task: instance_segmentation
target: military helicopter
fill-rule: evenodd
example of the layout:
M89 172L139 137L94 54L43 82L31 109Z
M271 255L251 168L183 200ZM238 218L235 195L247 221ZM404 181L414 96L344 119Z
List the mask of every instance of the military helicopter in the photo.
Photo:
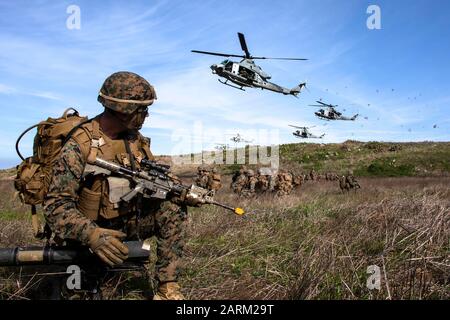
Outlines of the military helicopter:
M309 132L308 129L313 128L316 126L310 127L302 127L290 125L289 126L296 128L301 130L295 130L297 131L293 132L293 135L299 138L303 138L303 139L307 138L311 138L320 139L324 137L326 135L324 134L320 135L322 136L316 136Z
M324 103L320 101L315 101L320 104L318 105L308 105L310 106L319 107L323 108L316 112L315 113L316 116L322 119L329 120L345 120L354 121L358 116L358 114L356 114L352 117L347 117L343 116L341 112L339 112L334 108L338 106ZM327 107L324 110L323 107Z
M237 135L232 137L231 139L230 137L230 140L236 143L251 143L254 141L252 140L245 140L238 132Z
M263 71L260 66L256 65L253 60L258 59L296 60L307 60L309 59L291 58L279 58L257 57L252 56L248 50L245 38L242 33L238 33L238 35L242 50L244 51L245 55L228 54L194 50L190 52L227 57L237 57L244 58L239 62L232 61L227 59L218 64L211 65L212 73L217 75L225 79L225 81L218 79L221 83L244 91L244 87L260 88L284 94L285 95L292 95L296 97L306 85L306 82L301 83L297 86L291 89L283 87L269 81L272 77ZM228 84L229 81L237 85Z
M215 149L219 151L225 151L230 148L229 144L217 143L216 144Z

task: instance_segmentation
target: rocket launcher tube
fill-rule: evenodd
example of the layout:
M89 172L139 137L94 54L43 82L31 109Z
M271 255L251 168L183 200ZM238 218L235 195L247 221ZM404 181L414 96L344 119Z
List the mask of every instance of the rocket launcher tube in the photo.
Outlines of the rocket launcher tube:
M42 247L26 247L4 248L0 249L0 266L14 266L37 265L62 265L81 264L98 260L97 256L86 246L46 246ZM150 252L149 250L145 249L144 242L140 241L127 241L123 243L128 247L129 251L128 257L125 262L144 262L148 260Z

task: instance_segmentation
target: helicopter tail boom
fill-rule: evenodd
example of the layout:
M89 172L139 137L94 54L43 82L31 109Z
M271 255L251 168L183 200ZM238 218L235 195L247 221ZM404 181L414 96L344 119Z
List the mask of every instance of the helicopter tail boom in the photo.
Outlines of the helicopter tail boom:
M299 85L295 87L290 90L289 94L296 96L300 93L303 88L306 88L306 82L302 83L299 84Z

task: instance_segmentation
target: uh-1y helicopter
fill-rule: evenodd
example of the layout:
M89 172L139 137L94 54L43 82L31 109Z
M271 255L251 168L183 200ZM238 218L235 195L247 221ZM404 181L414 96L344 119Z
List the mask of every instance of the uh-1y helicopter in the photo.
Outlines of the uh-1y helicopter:
M354 121L358 116L358 114L353 115L355 116L349 117L343 116L342 113L336 110L337 105L333 105L324 103L320 101L315 101L320 104L318 105L308 105L310 106L319 107L323 108L316 112L315 113L316 116L322 119L329 120L347 120ZM327 107L324 110L323 107Z
M244 51L245 55L240 55L191 50L191 52L226 57L237 57L244 58L239 62L232 61L227 59L218 64L211 65L212 73L227 80L223 81L218 79L220 83L245 91L243 87L259 88L281 93L285 95L292 95L296 97L306 85L306 83L301 83L297 86L291 89L283 87L269 81L272 77L263 71L260 66L256 65L253 60L258 59L296 60L307 60L309 59L291 58L279 58L257 57L251 56L246 43L244 35L242 33L238 33L238 35L242 50ZM228 80L237 85L237 86L228 83Z
M220 143L216 143L215 149L219 151L225 151L230 148L229 144Z
M251 143L254 141L252 140L247 140L242 137L238 132L237 135L232 137L231 139L230 137L230 140L236 143Z
M295 128L299 129L301 130L295 130L297 131L293 132L293 135L299 138L311 138L320 139L324 137L325 135L326 134L322 134L321 136L312 135L314 134L310 133L308 129L313 128L316 126L310 127L301 127L292 125L288 125Z

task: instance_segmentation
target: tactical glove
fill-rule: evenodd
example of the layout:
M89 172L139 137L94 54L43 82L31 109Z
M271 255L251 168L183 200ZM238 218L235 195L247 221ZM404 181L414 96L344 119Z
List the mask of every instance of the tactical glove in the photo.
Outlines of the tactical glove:
M118 264L122 264L124 260L126 260L128 256L128 247L123 244L120 240L125 238L127 235L122 232L110 229L96 228L88 236L89 240L88 244L91 249L95 253L106 263L112 267L113 266Z

